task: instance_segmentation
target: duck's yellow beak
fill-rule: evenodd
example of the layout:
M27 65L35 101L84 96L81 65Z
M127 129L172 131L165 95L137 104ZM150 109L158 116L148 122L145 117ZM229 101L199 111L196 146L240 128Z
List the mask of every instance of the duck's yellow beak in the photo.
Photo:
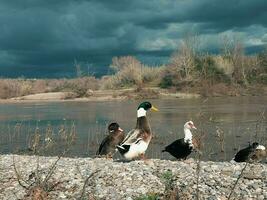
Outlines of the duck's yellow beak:
M152 105L151 110L154 111L158 111L158 109Z

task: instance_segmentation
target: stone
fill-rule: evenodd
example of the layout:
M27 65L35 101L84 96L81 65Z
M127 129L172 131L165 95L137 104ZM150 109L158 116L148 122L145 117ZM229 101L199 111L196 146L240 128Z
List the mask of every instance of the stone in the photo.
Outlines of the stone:
M92 195L92 199L123 199L132 200L144 195L153 194L163 195L164 191L166 187L175 187L185 195L188 199L192 199L196 194L197 187L196 170L196 161L193 160L187 163L178 161L174 161L154 159L150 159L148 164L142 161L134 161L126 163L120 162L115 162L101 158L61 158L52 175L50 180L51 182L60 181L60 183L51 194L52 199L76 199L80 195L85 182L86 178L98 170L100 170L89 179L85 188L85 196ZM224 162L207 162L201 161L201 169L199 179L199 194L206 199L220 199L227 198L232 187L244 164ZM12 199L14 191L20 200L25 196L25 191L18 183L12 166L13 162L13 155L0 155L0 199ZM267 199L267 185L266 187L267 180L265 176L260 179L248 168L245 174L251 178L242 177L239 181L235 190L235 194L241 199ZM17 167L22 176L27 178L36 168L36 156L15 156ZM39 157L40 169L45 175L57 158L55 157ZM266 174L267 168L266 164L257 164L251 169L258 169L256 175ZM166 176L170 171L171 175ZM163 178L164 173L167 178ZM79 170L76 169L79 165Z
M265 199L264 195L259 195L258 198L258 200L264 200Z

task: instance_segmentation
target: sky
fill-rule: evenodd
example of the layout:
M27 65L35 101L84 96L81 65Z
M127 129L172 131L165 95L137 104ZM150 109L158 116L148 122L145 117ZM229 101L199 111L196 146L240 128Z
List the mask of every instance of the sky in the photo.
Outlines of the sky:
M72 77L76 75L74 63L80 63L83 73L98 76L110 73L109 66L113 57L130 55L135 56L146 64L157 65L168 62L170 54L179 47L181 40L192 33L199 38L201 51L217 52L222 45L222 38L238 38L243 44L248 53L257 53L266 47L267 41L267 0L261 0L128 0L0 0L0 77L56 78L63 77Z

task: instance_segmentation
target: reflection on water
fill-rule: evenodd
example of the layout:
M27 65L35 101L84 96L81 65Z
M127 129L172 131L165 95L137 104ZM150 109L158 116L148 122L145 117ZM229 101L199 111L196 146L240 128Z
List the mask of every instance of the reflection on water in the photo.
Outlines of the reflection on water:
M246 146L252 141L257 140L266 145L266 137L267 128L266 113L263 113L267 106L267 97L222 97L224 98L194 99L151 100L151 102L159 108L160 112L149 112L148 116L154 135L147 152L147 157L167 159L172 159L167 153L161 154L163 147L178 138L183 137L183 124L189 120L193 120L198 129L195 134L201 133L205 135L203 139L203 159L208 160L227 160L231 159L237 150ZM110 102L78 102L36 103L4 104L0 104L0 132L1 136L0 145L0 153L13 153L27 148L30 139L37 128L43 138L48 126L51 127L53 135L59 135L59 130L63 127L70 130L74 123L77 132L76 136L77 140L69 152L69 156L94 156L99 144L106 133L106 127L110 122L117 121L126 132L135 127L136 118L136 108L140 102L136 101L114 101ZM55 147L50 149L46 154L53 155L58 154L62 147L60 143ZM223 147L225 152L220 152Z

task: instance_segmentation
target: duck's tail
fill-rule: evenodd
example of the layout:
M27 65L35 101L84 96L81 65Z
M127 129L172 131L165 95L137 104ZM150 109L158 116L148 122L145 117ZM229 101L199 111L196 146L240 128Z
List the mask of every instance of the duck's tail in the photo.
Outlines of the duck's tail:
M118 150L122 155L126 153L128 150L129 152L130 145L117 145L116 147Z
M165 149L163 150L162 151L162 152L166 152L166 149Z

